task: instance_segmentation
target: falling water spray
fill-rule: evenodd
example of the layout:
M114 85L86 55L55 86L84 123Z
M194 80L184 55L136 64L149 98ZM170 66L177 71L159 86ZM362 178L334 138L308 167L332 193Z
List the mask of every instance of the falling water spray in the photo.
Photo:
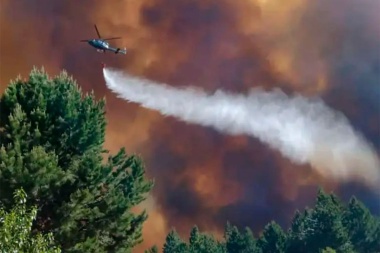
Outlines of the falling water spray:
M191 88L181 89L130 75L121 71L105 68L104 75L107 86L122 99L139 104L143 107L155 110L166 116L171 116L186 122L211 127L223 133L232 135L239 134L245 134L256 138L276 150L296 164L309 164L323 176L342 181L355 180L364 181L372 186L377 187L380 181L380 164L379 159L373 147L359 132L355 131L343 114L330 108L321 99L309 99L299 95L289 96L278 89L268 92L257 88L252 90L247 94L232 94L219 90L212 94Z

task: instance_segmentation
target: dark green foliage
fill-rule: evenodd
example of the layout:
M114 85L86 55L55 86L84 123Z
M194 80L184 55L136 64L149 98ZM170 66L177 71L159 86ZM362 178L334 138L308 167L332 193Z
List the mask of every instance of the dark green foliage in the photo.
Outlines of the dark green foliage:
M37 219L33 226L34 230L53 233L65 252L128 252L142 240L141 233L142 226L147 217L147 213L134 214L130 211L132 207L140 203L153 186L153 182L146 180L144 166L137 156L128 156L123 149L103 163L103 147L106 123L103 99L97 102L93 94L83 96L80 89L73 79L64 72L51 80L43 70L33 69L27 81L16 80L10 84L1 98L0 105L1 112L0 135L1 145L0 160L0 200L8 209L12 204L12 193L22 186L28 195L28 204L39 206Z
M314 209L306 208L303 213L296 211L292 221L291 228L286 232L275 222L269 223L263 230L261 235L258 240L255 239L250 229L246 228L243 232L239 231L237 227L231 225L227 222L224 233L224 241L220 242L215 239L210 235L200 233L198 227L194 226L190 233L189 244L184 243L178 235L172 231L168 236L164 249L164 253L180 252L189 253L212 253L216 252L221 253L371 253L380 253L380 219L371 215L369 211L363 204L353 197L347 207L333 194L327 194L320 190L319 191Z
M288 243L288 252L301 253L318 252L329 247L334 249L340 253L346 253L353 252L352 244L350 242L347 228L342 224L342 216L344 211L344 207L334 194L327 194L320 190L319 190L315 207L314 209L306 209L304 213L302 214L297 211L293 220Z
M307 238L311 231L311 229L307 227L306 222L308 220L311 218L311 214L312 210L306 208L304 212L302 213L301 213L297 210L294 215L290 230L288 234L288 248L287 252L301 253L306 252L308 251L306 238Z
M228 221L227 224L225 228L225 239L226 249L228 253L260 253L259 249L256 244L256 240L253 235L252 231L248 228L247 227L243 233L240 232L236 226L232 226Z
M200 233L198 227L194 226L191 231L188 244L181 239L178 234L175 230L171 230L167 236L165 243L163 247L163 253L222 253L226 253L225 244L218 241L212 236L204 233Z
M200 235L199 228L196 226L194 226L191 231L190 234L190 236L189 241L190 245L194 245L199 244L200 239Z
M267 225L264 229L263 233L258 242L259 248L263 251L261 252L274 253L284 253L286 249L286 239L287 241L286 235L282 229L278 224L273 221Z
M342 216L344 208L335 195L331 194L331 195L325 193L321 190L319 190L317 198L316 206L306 224L311 231L309 235L308 245L309 251L314 250L313 252L328 247L334 248L337 252L352 252L352 246L349 238L347 229L342 225Z
M93 94L89 95L83 96L81 90L72 78L69 77L64 71L58 76L51 80L43 70L33 69L30 74L29 80L25 82L17 80L9 85L1 99L1 121L7 135L3 135L1 140L4 145L26 137L21 144L21 150L29 150L36 145L43 145L47 152L55 151L59 161L59 166L65 166L72 161L73 157L82 155L89 149L101 150L104 140L106 122L105 121L104 100L96 102Z
M175 230L171 230L167 236L163 248L163 253L181 253L188 252L188 248L185 242L182 241L178 234Z
M144 253L158 253L159 252L157 247L155 244L153 247L148 250L147 251L146 249Z
M223 244L214 239L215 238L211 235L200 233L198 227L194 226L191 231L189 241L189 252L192 253L221 253L225 252L225 248Z
M367 208L359 201L354 197L350 201L348 207L344 213L343 220L343 225L347 228L349 232L350 240L354 246L355 251L359 253L363 253L380 252L380 224L379 219L372 216Z

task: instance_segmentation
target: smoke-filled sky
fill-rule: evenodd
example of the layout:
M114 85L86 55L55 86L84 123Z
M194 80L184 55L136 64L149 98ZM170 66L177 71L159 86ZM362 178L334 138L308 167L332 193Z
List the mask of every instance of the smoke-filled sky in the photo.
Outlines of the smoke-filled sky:
M65 68L85 90L93 89L98 97L106 97L108 122L106 146L114 152L124 145L130 153L140 153L146 164L149 177L155 177L156 184L153 194L144 205L151 214L144 228L144 242L136 253L156 243L160 246L168 230L173 226L183 235L187 235L195 223L202 229L220 234L227 219L238 226L250 226L256 233L273 218L286 227L295 210L313 204L318 184L346 198L353 194L359 196L376 214L380 213L379 197L358 182L338 182L325 175L318 174L307 165L294 165L277 151L271 149L256 139L245 135L237 136L224 135L210 128L184 123L119 99L106 88L100 62L136 75L178 87L195 86L210 91L218 89L241 93L258 86L269 89L278 87L289 93L297 92L307 96L319 96L331 107L344 113L352 125L366 137L380 153L380 23L378 13L380 2L375 0L288 0L247 0L243 1L227 0L127 0L92 1L24 0L0 0L0 76L1 92L5 89L8 82L19 74L26 77L33 65L42 66L52 75ZM123 36L122 40L111 41L118 46L127 46L128 55L101 54L78 40L96 37L93 23L97 24L102 36Z

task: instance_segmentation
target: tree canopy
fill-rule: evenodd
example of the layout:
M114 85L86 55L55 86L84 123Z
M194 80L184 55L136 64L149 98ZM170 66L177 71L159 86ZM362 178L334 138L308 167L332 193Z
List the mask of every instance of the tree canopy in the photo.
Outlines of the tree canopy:
M182 240L180 236L173 230L167 236L162 252L166 253L181 252L189 253L198 252L221 253L340 253L375 253L380 252L380 221L378 217L372 215L364 205L353 196L348 204L344 206L334 193L328 194L319 190L314 208L306 208L304 212L296 211L293 218L291 227L285 232L277 223L273 221L266 225L256 239L249 228L241 230L227 222L225 229L224 239L221 241L215 239L210 235L200 233L196 226L191 230L188 242ZM155 252L159 252L156 247Z
M96 100L94 93L84 94L76 82L63 71L56 77L50 78L45 71L34 68L31 72L28 80L18 79L10 83L0 100L1 119L0 124L0 186L0 200L8 210L14 203L12 195L14 191L22 187L27 195L27 204L38 206L37 220L33 223L33 229L45 233L52 232L62 248L65 252L128 252L142 240L142 226L147 217L146 211L136 214L131 212L131 208L142 202L153 186L153 181L145 179L145 169L140 157L133 155L127 155L124 148L104 161L103 156L108 151L103 148L106 127L105 110L105 100Z

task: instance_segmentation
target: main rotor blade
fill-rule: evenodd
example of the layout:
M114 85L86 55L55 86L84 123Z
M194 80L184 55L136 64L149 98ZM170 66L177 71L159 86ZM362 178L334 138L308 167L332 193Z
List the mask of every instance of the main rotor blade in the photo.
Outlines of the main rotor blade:
M90 40L80 40L80 42L88 42Z
M111 38L106 38L101 40L109 40L120 39L123 37L113 37Z
M97 34L99 38L100 40L101 38L101 37L96 25L95 23L94 26L96 30Z

